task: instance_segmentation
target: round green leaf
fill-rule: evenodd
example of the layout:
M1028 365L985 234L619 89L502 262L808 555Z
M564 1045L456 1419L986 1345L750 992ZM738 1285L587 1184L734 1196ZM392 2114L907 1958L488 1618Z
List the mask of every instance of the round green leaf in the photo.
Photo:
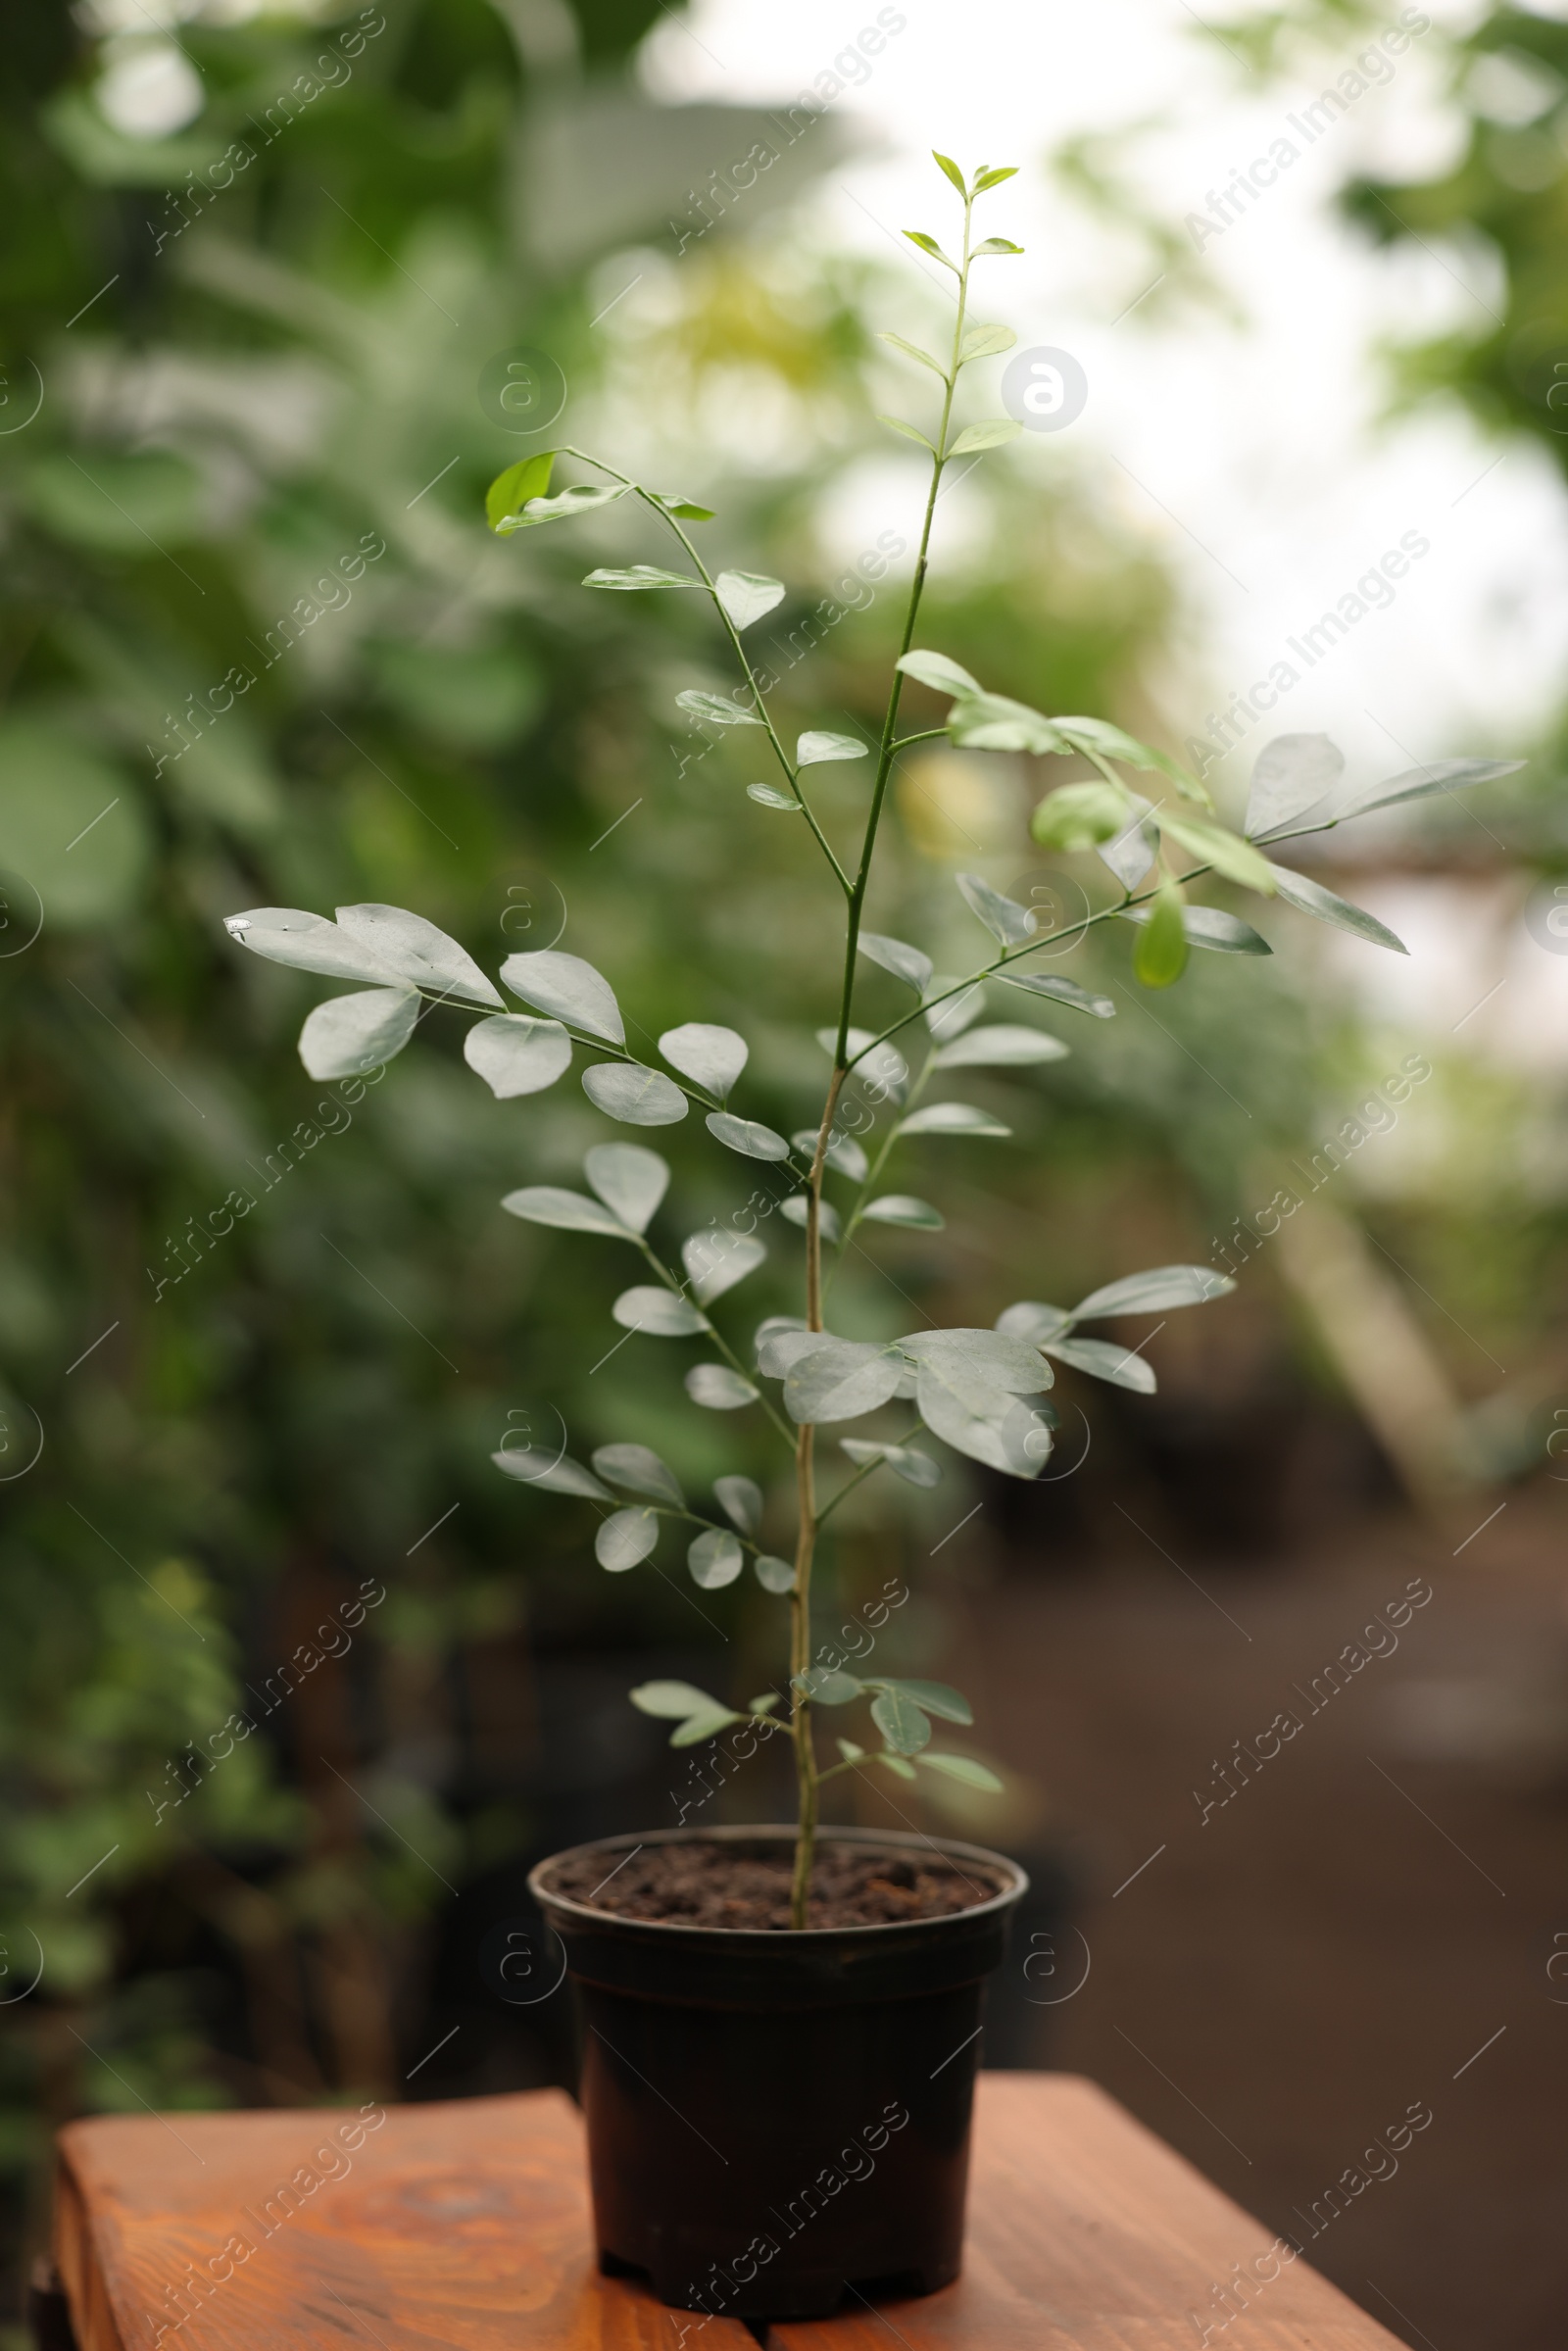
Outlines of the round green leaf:
M645 1445L635 1443L617 1443L598 1447L592 1456L593 1470L612 1484L670 1504L676 1508L684 1507L684 1494L675 1477L659 1455Z
M783 1161L790 1156L790 1147L786 1140L768 1127L758 1122L745 1120L727 1111L707 1114L706 1123L710 1132L724 1145L742 1154L766 1161Z
M754 1561L754 1571L760 1584L769 1592L782 1595L791 1592L795 1589L795 1569L791 1563L774 1555L759 1554Z
M624 1327L650 1336L682 1337L708 1331L710 1326L690 1300L660 1285L639 1285L624 1291L614 1301L612 1309L614 1319Z
M406 1046L417 1018L420 1002L417 992L409 988L372 990L330 1000L310 1013L301 1031L298 1046L301 1060L312 1078L322 1081L358 1075L386 1063Z
M595 1536L595 1554L600 1564L612 1573L625 1572L650 1555L658 1543L659 1518L651 1508L638 1507L619 1510L600 1523Z
M703 1590L722 1589L739 1577L743 1563L743 1551L738 1538L727 1530L710 1529L698 1536L688 1547L688 1566L693 1579Z
M722 1476L714 1481L714 1491L726 1514L743 1534L754 1537L760 1525L763 1506L763 1496L760 1489L752 1478L736 1474Z
M609 1062L590 1066L583 1074L583 1090L596 1106L620 1122L648 1126L674 1124L687 1117L688 1097L663 1074L637 1063Z
M726 1364L709 1362L693 1366L686 1374L684 1383L687 1393L694 1402L707 1408L718 1410L738 1409L758 1400L760 1392L751 1382Z
M556 1020L499 1013L477 1023L467 1031L464 1044L464 1059L484 1079L497 1099L507 1100L544 1091L570 1065L572 1047L567 1031Z

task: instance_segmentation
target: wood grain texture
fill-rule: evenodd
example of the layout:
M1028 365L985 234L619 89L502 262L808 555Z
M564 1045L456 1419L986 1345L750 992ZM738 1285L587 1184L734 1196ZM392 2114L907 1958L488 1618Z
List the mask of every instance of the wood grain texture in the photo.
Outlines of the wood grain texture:
M573 2104L558 2090L390 2109L351 2151L338 2134L359 2120L351 2110L90 2119L63 2131L54 2248L82 2351L673 2351L672 2316L637 2283L600 2278L593 2251L582 2128ZM738 2323L716 2320L707 2331L706 2351L756 2351L753 2339Z
M55 2251L82 2351L678 2351L683 2329L692 2351L753 2351L753 2337L736 2322L671 2314L635 2281L600 2278L593 2257L581 2121L564 2094L548 2092L391 2109L351 2147L360 2120L344 2110L91 2119L62 2131ZM981 2075L964 2276L943 2292L770 2329L769 2351L1197 2351L1203 2338L1218 2351L1401 2351L1395 2338L1298 2259L1227 2311L1214 2292L1277 2241L1089 2082L1060 2075Z
M929 2297L901 2299L842 2315L826 2325L783 2324L769 2332L770 2351L1198 2351L1207 2325L1209 2351L1404 2351L1396 2339L1298 2258L1266 2284L1246 2286L1248 2309L1226 2308L1213 2293L1277 2240L1090 2082L1068 2076L984 2073L979 2077L964 2274L956 2283Z

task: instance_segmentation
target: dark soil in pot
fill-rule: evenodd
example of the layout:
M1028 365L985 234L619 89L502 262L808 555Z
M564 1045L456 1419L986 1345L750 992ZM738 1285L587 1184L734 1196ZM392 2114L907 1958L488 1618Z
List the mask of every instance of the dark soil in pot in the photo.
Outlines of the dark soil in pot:
M597 1841L539 1865L529 1883L571 1973L582 2033L581 2081L601 2266L645 2274L665 2303L697 2312L756 2319L827 2315L851 2287L930 2291L955 2278L960 2265L973 2081L979 2055L983 1981L1003 1960L1009 1912L1028 1887L1017 1864L974 1846L911 1835L832 1830L821 1833L810 1928L787 1931L791 1829L678 1831Z

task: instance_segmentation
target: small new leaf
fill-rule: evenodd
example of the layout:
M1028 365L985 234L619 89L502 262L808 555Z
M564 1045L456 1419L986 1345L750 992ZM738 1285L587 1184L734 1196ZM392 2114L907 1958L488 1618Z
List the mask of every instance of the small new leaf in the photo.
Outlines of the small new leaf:
M1017 337L1012 329L1004 325L981 325L970 329L963 337L960 347L960 365L981 358L999 355L1013 347Z
M935 239L925 232L906 230L902 233L920 250L926 253L957 275L961 274L957 266L945 253Z
M499 535L507 535L517 527L522 508L529 500L542 497L548 492L555 453L543 452L520 460L501 473L491 484L486 494L486 515L490 528Z
M940 361L898 334L888 331L881 331L877 337L906 356L932 370L945 380L946 372Z
M1139 981L1149 989L1161 989L1180 980L1188 962L1188 940L1184 924L1182 895L1176 884L1166 878L1161 883L1147 922L1141 927L1134 953L1134 971Z
M949 449L948 456L954 458L982 451L1004 444L1017 436L1022 428L1014 419L1004 418L979 421L964 428Z
M937 453L934 445L925 433L912 423L884 413L878 413L877 419L901 434L916 442L934 457Z

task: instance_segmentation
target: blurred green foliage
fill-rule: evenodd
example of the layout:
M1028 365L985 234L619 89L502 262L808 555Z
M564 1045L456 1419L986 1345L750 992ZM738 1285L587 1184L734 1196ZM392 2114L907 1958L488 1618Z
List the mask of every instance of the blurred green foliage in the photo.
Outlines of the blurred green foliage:
M220 918L249 905L388 900L416 906L488 961L555 937L609 955L644 1029L722 1009L738 971L774 1005L755 1064L786 1122L828 989L817 939L792 912L801 848L676 721L672 696L711 660L681 609L627 613L574 593L595 534L524 563L482 531L482 487L518 448L474 389L496 353L540 348L564 371L569 420L619 409L682 486L719 506L726 560L772 559L798 586L774 619L780 666L800 664L802 720L858 714L889 642L891 599L850 590L816 492L870 451L868 273L793 252L760 194L740 236L679 247L689 187L759 129L746 110L651 108L625 70L655 4L501 13L473 0L395 0L340 19L100 29L62 6L8 9L2 52L7 239L0 270L0 523L7 547L0 787L6 1204L0 1249L6 1647L0 1666L0 1925L19 1992L42 1949L41 1989L0 2010L0 2157L22 2176L54 2123L81 2107L308 2098L396 2087L445 1887L525 1849L540 1828L523 1621L538 1645L715 1643L672 1584L584 1574L578 1528L504 1486L485 1458L510 1431L558 1406L589 1442L627 1433L631 1366L604 1354L614 1269L588 1269L498 1214L509 1185L572 1169L601 1125L588 1107L487 1103L438 1019L382 1086L311 1086L292 1053L310 984L236 954ZM1126 709L1170 608L1165 582L1083 489L1024 502L1003 482L976 523L998 560L932 611L952 647L1004 688L1072 707ZM1200 1155L1164 1073L1129 1114L1088 1066L1059 1095L1062 1151L1121 1120L1135 1156L1151 1125ZM189 117L160 133L110 120L105 80L153 57L195 87ZM278 1675L368 1579L388 1589L342 1666ZM941 863L908 847L905 898L952 936L967 923ZM693 1222L733 1208L732 1182L705 1161L688 1172ZM501 1674L504 1732L476 1763L475 1688ZM737 384L772 403L768 445L735 427ZM800 179L843 150L828 123L786 168ZM238 1715L258 1728L214 1762L214 1737ZM944 1259L909 1267L892 1246L896 1279L940 1283ZM991 854L1024 841L1021 788ZM1157 1038L1125 1046L1165 1072Z

